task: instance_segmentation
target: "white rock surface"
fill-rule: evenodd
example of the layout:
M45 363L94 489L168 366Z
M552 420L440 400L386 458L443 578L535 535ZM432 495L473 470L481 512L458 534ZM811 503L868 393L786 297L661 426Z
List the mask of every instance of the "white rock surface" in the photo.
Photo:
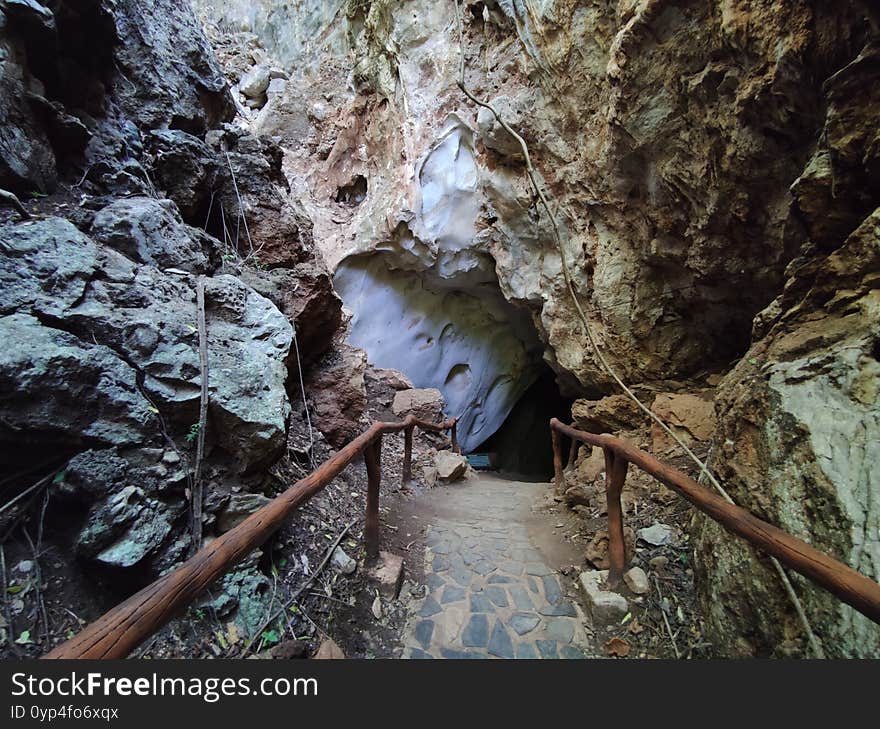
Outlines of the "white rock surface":
M340 572L347 575L353 574L357 568L357 562L353 559L338 545L334 550L331 557L331 564Z
M635 594L639 595L646 594L650 588L648 577L644 570L640 567L636 566L627 571L624 575L624 580L628 588Z
M661 546L670 543L672 536L672 529L668 525L656 522L650 526L638 530L637 534L639 539L653 546Z
M579 577L579 584L585 595L586 603L592 617L594 624L606 624L620 621L629 611L628 601L620 594L602 589L608 574L607 570L601 571L590 571L581 573Z
M251 99L256 99L263 95L269 86L270 80L269 69L262 65L256 65L249 70L242 78L239 83L239 89L244 96Z

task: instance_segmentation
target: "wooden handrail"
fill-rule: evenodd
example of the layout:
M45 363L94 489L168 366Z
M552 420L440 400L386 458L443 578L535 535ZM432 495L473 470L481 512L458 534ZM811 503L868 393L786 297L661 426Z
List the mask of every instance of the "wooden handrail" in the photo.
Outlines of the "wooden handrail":
M409 434L405 444L405 461L411 462L411 434L414 427L439 434L448 429L453 432L453 447L457 448L455 435L456 419L437 424L425 422L410 415L400 422L374 422L370 428L346 445L317 469L296 483L234 528L217 538L176 569L160 578L103 615L72 638L42 657L52 659L102 659L123 658L187 606L214 582L269 538L296 509L321 490L363 452L368 474L368 486L365 537L368 558L378 555L379 537L378 502L380 479L380 455L382 434L404 430Z
M550 422L553 439L556 492L561 493L563 480L561 435L603 449L606 462L606 497L608 501L610 580L618 582L625 565L622 510L620 500L628 462L632 463L679 494L730 532L739 536L836 596L875 622L880 624L880 584L773 525L760 519L745 509L730 503L678 470L661 462L649 454L618 438L580 431L553 418Z

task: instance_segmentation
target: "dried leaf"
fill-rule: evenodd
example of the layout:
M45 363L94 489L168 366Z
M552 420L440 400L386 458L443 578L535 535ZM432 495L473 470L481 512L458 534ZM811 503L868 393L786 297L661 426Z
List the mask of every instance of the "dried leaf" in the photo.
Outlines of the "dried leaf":
M637 635L643 632L645 628L639 622L637 618L634 618L628 627L628 631L633 634Z
M608 656L625 657L629 655L631 648L630 644L626 641L620 638L615 636L605 643L603 647Z

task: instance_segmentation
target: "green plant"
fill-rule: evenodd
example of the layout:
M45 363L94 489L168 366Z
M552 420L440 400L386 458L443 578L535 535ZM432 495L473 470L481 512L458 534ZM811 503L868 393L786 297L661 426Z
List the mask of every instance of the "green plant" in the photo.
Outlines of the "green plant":
M186 442L190 444L194 443L198 437L200 429L200 423L195 423L191 425L191 426L185 438Z

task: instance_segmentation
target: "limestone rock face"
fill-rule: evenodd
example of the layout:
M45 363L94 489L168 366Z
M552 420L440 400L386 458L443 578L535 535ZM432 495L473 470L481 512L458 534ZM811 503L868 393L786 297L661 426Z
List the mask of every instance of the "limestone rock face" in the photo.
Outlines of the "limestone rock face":
M834 254L818 257L796 269L776 309L780 312L766 336L759 340L722 383L718 401L719 416L716 467L726 487L740 504L877 580L880 576L880 512L876 498L876 467L880 460L880 374L877 346L880 336L880 306L877 283L880 272L880 210L874 210ZM754 559L740 541L724 537L714 523L701 520L696 563L702 574L703 605L718 643L741 655L801 653L799 624L772 568ZM880 653L880 627L804 579L795 579L795 587L828 655L838 657L877 657ZM750 570L739 567L748 559Z
M526 139L539 177L557 202L564 242L578 291L604 353L631 383L683 376L728 363L747 348L752 318L774 298L804 235L791 186L803 169L821 123L822 81L854 58L865 41L864 3L837 14L794 0L772 10L753 3L682 8L668 0L585 9L559 0L526 10L520 3L461 3L465 42L460 48L453 3L408 2L406 12L391 2L281 5L195 0L206 16L255 35L292 72L292 79L255 119L260 134L281 138L292 187L315 222L315 235L353 319L352 340L379 366L404 370L418 387L438 387L455 415L462 414L462 446L475 447L496 429L534 378L541 352L573 394L612 388L582 332L565 288L548 221L531 197L519 148L491 115L472 104L456 86L460 54L464 51L467 85L477 96L493 103ZM305 28L326 28L320 43L306 49ZM801 208L810 208L809 176L801 183ZM813 174L828 176L819 157Z

